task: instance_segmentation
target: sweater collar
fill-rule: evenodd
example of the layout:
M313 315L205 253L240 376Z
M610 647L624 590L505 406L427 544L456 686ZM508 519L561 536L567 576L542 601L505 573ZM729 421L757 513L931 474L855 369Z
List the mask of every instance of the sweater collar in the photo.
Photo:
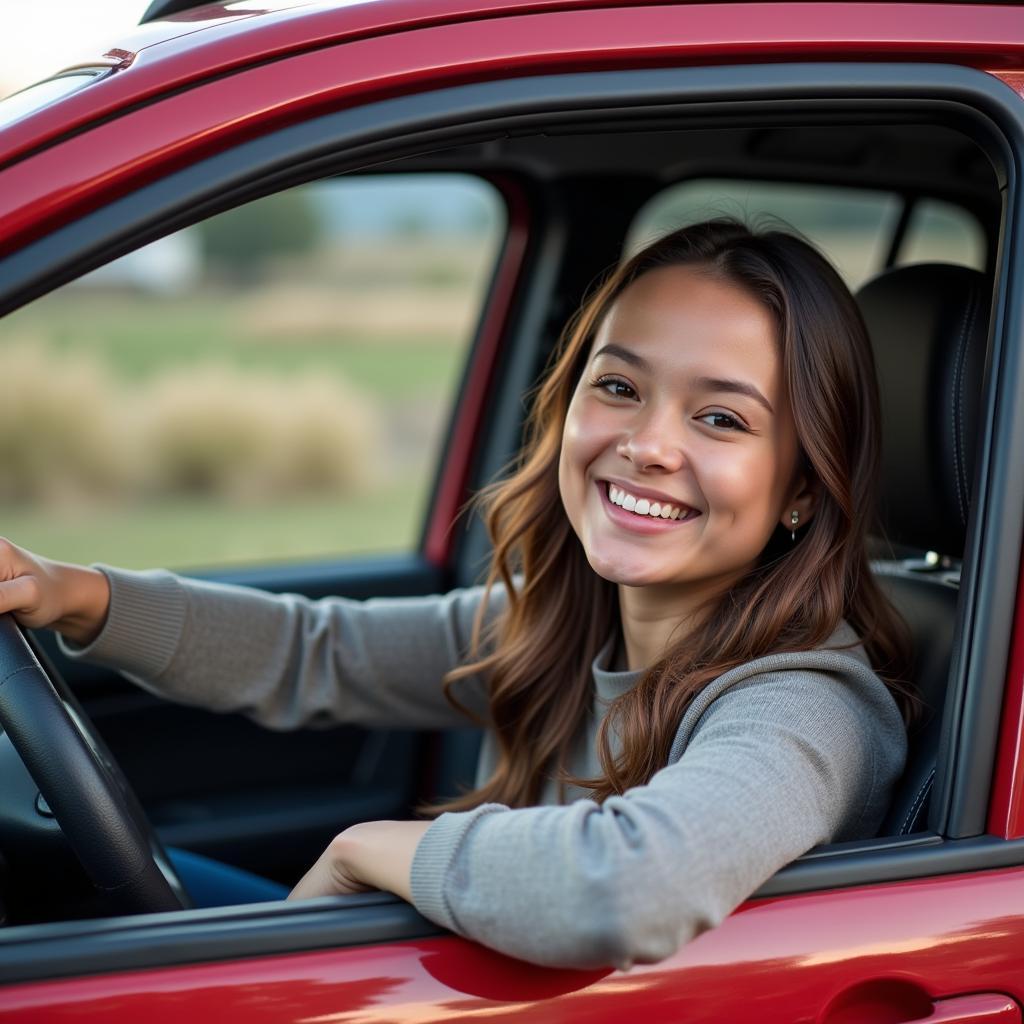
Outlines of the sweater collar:
M613 632L594 658L592 666L596 695L602 701L611 701L625 693L634 686L643 674L642 670L628 671L616 671L610 668L616 645L617 635Z

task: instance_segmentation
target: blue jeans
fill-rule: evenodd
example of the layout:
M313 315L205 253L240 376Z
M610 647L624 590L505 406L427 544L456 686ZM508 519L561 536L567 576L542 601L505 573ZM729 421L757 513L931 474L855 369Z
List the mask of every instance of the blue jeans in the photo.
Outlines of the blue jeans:
M284 885L264 878L246 870L225 864L200 854L172 847L166 847L167 855L196 907L215 907L285 899L290 889Z

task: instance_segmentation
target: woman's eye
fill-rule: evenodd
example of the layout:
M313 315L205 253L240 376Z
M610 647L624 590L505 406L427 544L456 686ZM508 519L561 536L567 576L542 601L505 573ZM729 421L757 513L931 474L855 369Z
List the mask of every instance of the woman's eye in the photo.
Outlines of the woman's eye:
M743 431L746 429L742 422L732 415L727 413L719 412L713 412L699 417L700 420L718 429Z
M627 381L617 378L608 378L600 378L591 382L594 387L604 390L609 394L615 397L630 399L637 397L635 389Z

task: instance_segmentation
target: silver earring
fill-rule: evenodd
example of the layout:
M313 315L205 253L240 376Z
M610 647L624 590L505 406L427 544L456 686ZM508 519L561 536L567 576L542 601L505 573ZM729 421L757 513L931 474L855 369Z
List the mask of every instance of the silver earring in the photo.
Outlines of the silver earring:
M795 543L796 533L796 528L799 522L799 514L798 510L793 510L791 514L791 540Z

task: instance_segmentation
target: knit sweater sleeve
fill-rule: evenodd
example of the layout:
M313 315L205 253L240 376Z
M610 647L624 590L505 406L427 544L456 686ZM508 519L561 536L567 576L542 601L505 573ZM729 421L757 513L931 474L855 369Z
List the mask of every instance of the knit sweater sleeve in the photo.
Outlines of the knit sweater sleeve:
M417 848L412 871L413 901L422 914L457 932L515 957L550 966L589 968L659 962L684 943L717 924L781 867L816 845L860 829L865 810L876 806L901 769L905 747L897 711L883 689L881 702L863 702L834 674L791 670L753 677L724 692L703 714L681 758L653 776L649 783L598 804L585 798L571 804L511 810L493 803L468 812L443 814L431 825Z
M240 712L270 728L283 729L346 722L371 726L439 728L471 724L468 718L450 705L440 684L445 673L465 659L483 588L458 589L442 596L356 600L329 597L316 602L294 594L275 595L249 588L190 580L164 571L134 572L99 566L111 583L111 602L107 620L99 636L86 648L60 641L65 654L120 670L140 686L171 699L217 711ZM487 712L483 681L473 677L459 684L454 695L476 715ZM489 614L504 606L504 592L496 587Z

